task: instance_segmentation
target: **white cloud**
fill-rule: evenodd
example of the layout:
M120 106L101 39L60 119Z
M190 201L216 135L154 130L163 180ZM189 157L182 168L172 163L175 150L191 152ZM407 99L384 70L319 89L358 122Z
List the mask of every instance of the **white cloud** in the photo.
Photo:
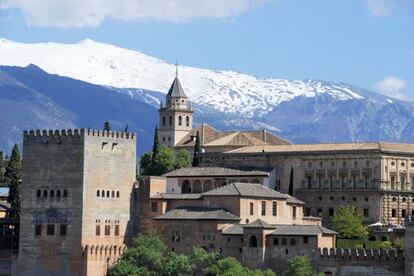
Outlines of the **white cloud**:
M365 0L368 10L374 17L377 17L382 18L387 16L391 14L393 11L395 7L395 0Z
M393 76L388 76L386 77L380 81L374 84L374 89L378 92L387 96L398 99L402 100L406 100L407 96L405 95L404 90L406 86L406 81L397 77Z
M276 0L51 0L0 0L0 9L16 8L20 8L23 12L29 25L34 26L80 27L89 26L98 26L107 18L111 18L128 21L147 20L151 19L160 21L183 22L199 18L212 19L221 19L231 17L244 12L247 10L267 2L273 2Z

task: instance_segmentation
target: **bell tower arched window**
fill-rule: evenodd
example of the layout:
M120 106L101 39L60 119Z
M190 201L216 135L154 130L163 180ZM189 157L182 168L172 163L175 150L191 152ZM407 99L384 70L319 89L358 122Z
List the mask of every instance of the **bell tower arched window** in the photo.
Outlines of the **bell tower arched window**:
M179 116L178 119L178 125L181 126L182 126L182 116Z
M190 117L188 116L186 116L186 127L189 127L190 125Z
M171 127L172 123L172 116L169 116L169 124Z
M166 118L164 115L162 118L162 125L165 126L166 124Z

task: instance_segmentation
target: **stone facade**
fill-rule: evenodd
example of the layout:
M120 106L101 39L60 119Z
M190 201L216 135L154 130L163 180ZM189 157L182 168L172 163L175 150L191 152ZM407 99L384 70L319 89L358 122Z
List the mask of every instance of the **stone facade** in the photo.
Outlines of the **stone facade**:
M131 219L131 196L136 174L136 142L135 135L131 133L104 132L94 130L74 130L25 132L23 144L23 169L20 243L18 257L14 267L14 275L34 274L39 275L104 275L108 267L123 251L125 244L133 233L133 227Z

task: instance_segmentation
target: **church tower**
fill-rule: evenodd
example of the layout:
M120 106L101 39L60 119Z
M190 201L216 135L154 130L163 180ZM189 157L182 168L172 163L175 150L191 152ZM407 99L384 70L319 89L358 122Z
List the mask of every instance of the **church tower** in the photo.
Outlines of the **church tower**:
M189 133L193 126L193 112L190 107L186 96L178 78L178 69L176 72L176 76L166 96L165 106L162 102L159 110L159 129L158 127L160 143L167 146L172 147L174 146Z

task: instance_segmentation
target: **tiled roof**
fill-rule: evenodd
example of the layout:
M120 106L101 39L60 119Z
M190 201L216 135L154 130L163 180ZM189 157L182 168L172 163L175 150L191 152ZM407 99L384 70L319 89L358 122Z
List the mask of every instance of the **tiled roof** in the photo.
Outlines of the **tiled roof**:
M269 234L276 235L308 235L329 234L336 234L336 232L321 226L315 225L274 225L276 229Z
M154 199L190 199L199 199L201 198L201 194L197 193L158 193L153 195L149 198Z
M232 235L239 235L243 234L243 229L241 224L233 224L228 226L224 228L223 228L222 232L223 234Z
M210 177L219 176L261 176L265 177L269 176L269 173L275 168L243 168L235 169L220 167L192 167L188 168L183 168L175 170L164 175L166 177L176 177L181 176L179 177L190 176L212 176Z
M194 146L195 142L194 136L195 137L198 130L200 137L200 142L202 147L229 146L237 146L270 145L282 145L289 144L289 142L265 130L249 131L221 131L217 130L207 124L203 124L193 129L174 146L176 147L183 147Z
M248 146L241 148L229 151L226 153L285 153L283 152L290 153L317 152L345 151L367 151L390 152L407 152L414 153L414 144L393 143L383 142L369 142L365 143L347 143L325 144L301 144L279 145L260 145Z
M183 89L177 76L176 76L167 94L167 97L185 97L186 99L186 96Z
M256 220L248 224L242 225L243 228L273 228L275 227L271 225L260 219L256 219Z
M184 207L179 207L170 210L163 214L159 216L155 217L155 219L163 219L184 220L231 220L240 221L240 218L234 214L222 208L209 207L199 206L182 206Z

